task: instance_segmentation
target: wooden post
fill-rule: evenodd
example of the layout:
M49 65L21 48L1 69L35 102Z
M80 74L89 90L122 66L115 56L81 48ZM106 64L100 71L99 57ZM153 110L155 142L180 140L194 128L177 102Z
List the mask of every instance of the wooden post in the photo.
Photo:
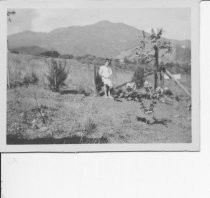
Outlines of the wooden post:
M97 73L97 68L95 64L96 63L93 63L94 67L94 80L93 78L94 87L95 95L98 96L97 83L96 85Z
M155 53L154 57L155 55L155 61L154 76L154 88L155 90L158 86L158 74L159 64L158 59L159 55L158 48L156 45L154 47Z
M160 84L161 88L164 88L164 72L162 71L160 71Z
M7 66L7 85L10 90L11 85L10 87L10 74L9 63Z
M10 87L10 70L9 65L8 54L7 57L7 85L10 90L11 85ZM9 52L9 43L7 39L7 55Z

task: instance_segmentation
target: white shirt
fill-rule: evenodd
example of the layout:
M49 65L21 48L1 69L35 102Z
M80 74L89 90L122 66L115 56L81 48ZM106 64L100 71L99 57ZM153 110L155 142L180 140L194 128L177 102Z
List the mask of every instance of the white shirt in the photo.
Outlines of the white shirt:
M104 65L105 66L101 66L99 70L99 74L104 78L109 78L112 74L112 69L111 68Z

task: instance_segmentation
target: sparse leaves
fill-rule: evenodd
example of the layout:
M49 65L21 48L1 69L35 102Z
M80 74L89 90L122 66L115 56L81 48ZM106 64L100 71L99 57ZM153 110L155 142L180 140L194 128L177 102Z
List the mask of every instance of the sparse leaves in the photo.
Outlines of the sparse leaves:
M148 36L143 30L142 33L142 37L139 36L139 43L137 48L136 49L136 54L140 59L143 63L149 63L155 60L155 49L156 47L159 51L163 51L160 53L158 58L163 58L166 54L175 52L172 50L174 49L172 44L169 40L162 38L162 36L164 32L162 28L155 30L152 27L151 32Z

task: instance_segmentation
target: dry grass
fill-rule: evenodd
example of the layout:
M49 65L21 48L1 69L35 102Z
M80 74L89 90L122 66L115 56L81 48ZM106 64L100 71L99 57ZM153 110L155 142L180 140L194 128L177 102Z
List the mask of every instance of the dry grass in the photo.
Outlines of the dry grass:
M169 105L158 103L155 109L155 116L159 119L169 119L172 121L166 126L160 124L152 125L148 125L137 120L138 116L143 117L145 116L137 102L128 101L116 102L116 101L90 95L85 95L85 93L93 93L93 65L81 64L74 60L67 61L67 66L70 72L66 81L66 90L75 90L78 92L66 92L66 94L54 93L48 90L45 81L45 73L47 70L47 62L40 59L35 60L32 56L10 55L9 62L11 81L15 82L24 80L24 75L35 72L39 79L38 85L31 85L28 87L17 87L13 89L8 89L7 114L7 136L17 138L12 142L25 139L26 143L37 143L41 142L48 143L68 143L73 142L68 138L72 138L79 143L86 143L84 142L95 143L105 142L114 143L184 143L191 142L191 113L187 110L185 101L179 102L174 102L173 105ZM114 86L121 84L132 79L133 73L114 70L112 78ZM166 86L173 90L176 95L184 96L184 93L171 81L166 82ZM182 79L184 85L190 88L190 77L187 76ZM35 94L43 115L47 123L43 123L40 113L40 110L35 99L34 94ZM148 80L152 83L153 78L149 76ZM145 100L145 105L150 102Z
M19 82L23 82L24 78L27 75L31 75L33 72L38 77L40 86L47 87L48 81L47 83L46 75L50 66L48 66L50 59L39 58L32 56L27 55L23 55L9 54L8 59L8 66L10 75L10 79L11 83ZM91 92L94 90L93 77L93 65L91 64L89 65L80 63L75 60L67 60L67 67L69 70L69 74L67 79L66 82L67 87L70 88L78 90L78 89L83 90L87 92ZM114 70L113 72L112 79L113 85L116 86L121 84L132 79L133 73L128 71L124 72L118 70Z
M77 95L70 94L66 95L61 95L58 93L53 93L47 90L41 89L36 86L34 86L29 89L23 87L8 91L7 128L7 134L23 138L30 139L52 137L55 139L65 138L74 136L88 138L105 138L111 143L124 143L175 142L191 142L191 115L184 104L176 103L172 106L159 103L155 110L155 116L159 119L171 119L171 122L166 126L160 124L154 125L148 125L137 120L137 116L145 116L141 110L138 103L129 101L117 102L98 97ZM36 94L43 113L46 118L46 123L44 124L41 120L40 114L37 110L37 105L33 95L35 91Z

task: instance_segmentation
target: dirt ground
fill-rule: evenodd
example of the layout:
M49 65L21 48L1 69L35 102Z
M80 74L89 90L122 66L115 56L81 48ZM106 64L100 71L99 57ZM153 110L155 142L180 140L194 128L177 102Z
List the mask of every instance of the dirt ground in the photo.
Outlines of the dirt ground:
M97 97L92 95L88 96L76 93L69 93L65 94L55 93L37 86L32 86L28 87L20 87L8 90L7 101L7 144L39 144L81 143L191 143L191 113L187 108L187 102L184 100L178 102L175 100L170 104L163 103L159 101L155 106L154 111L154 116L159 122L152 124L142 122L141 117L152 121L152 116L144 114L138 102L125 100L117 101L101 97ZM151 100L143 100L145 106L149 106Z

